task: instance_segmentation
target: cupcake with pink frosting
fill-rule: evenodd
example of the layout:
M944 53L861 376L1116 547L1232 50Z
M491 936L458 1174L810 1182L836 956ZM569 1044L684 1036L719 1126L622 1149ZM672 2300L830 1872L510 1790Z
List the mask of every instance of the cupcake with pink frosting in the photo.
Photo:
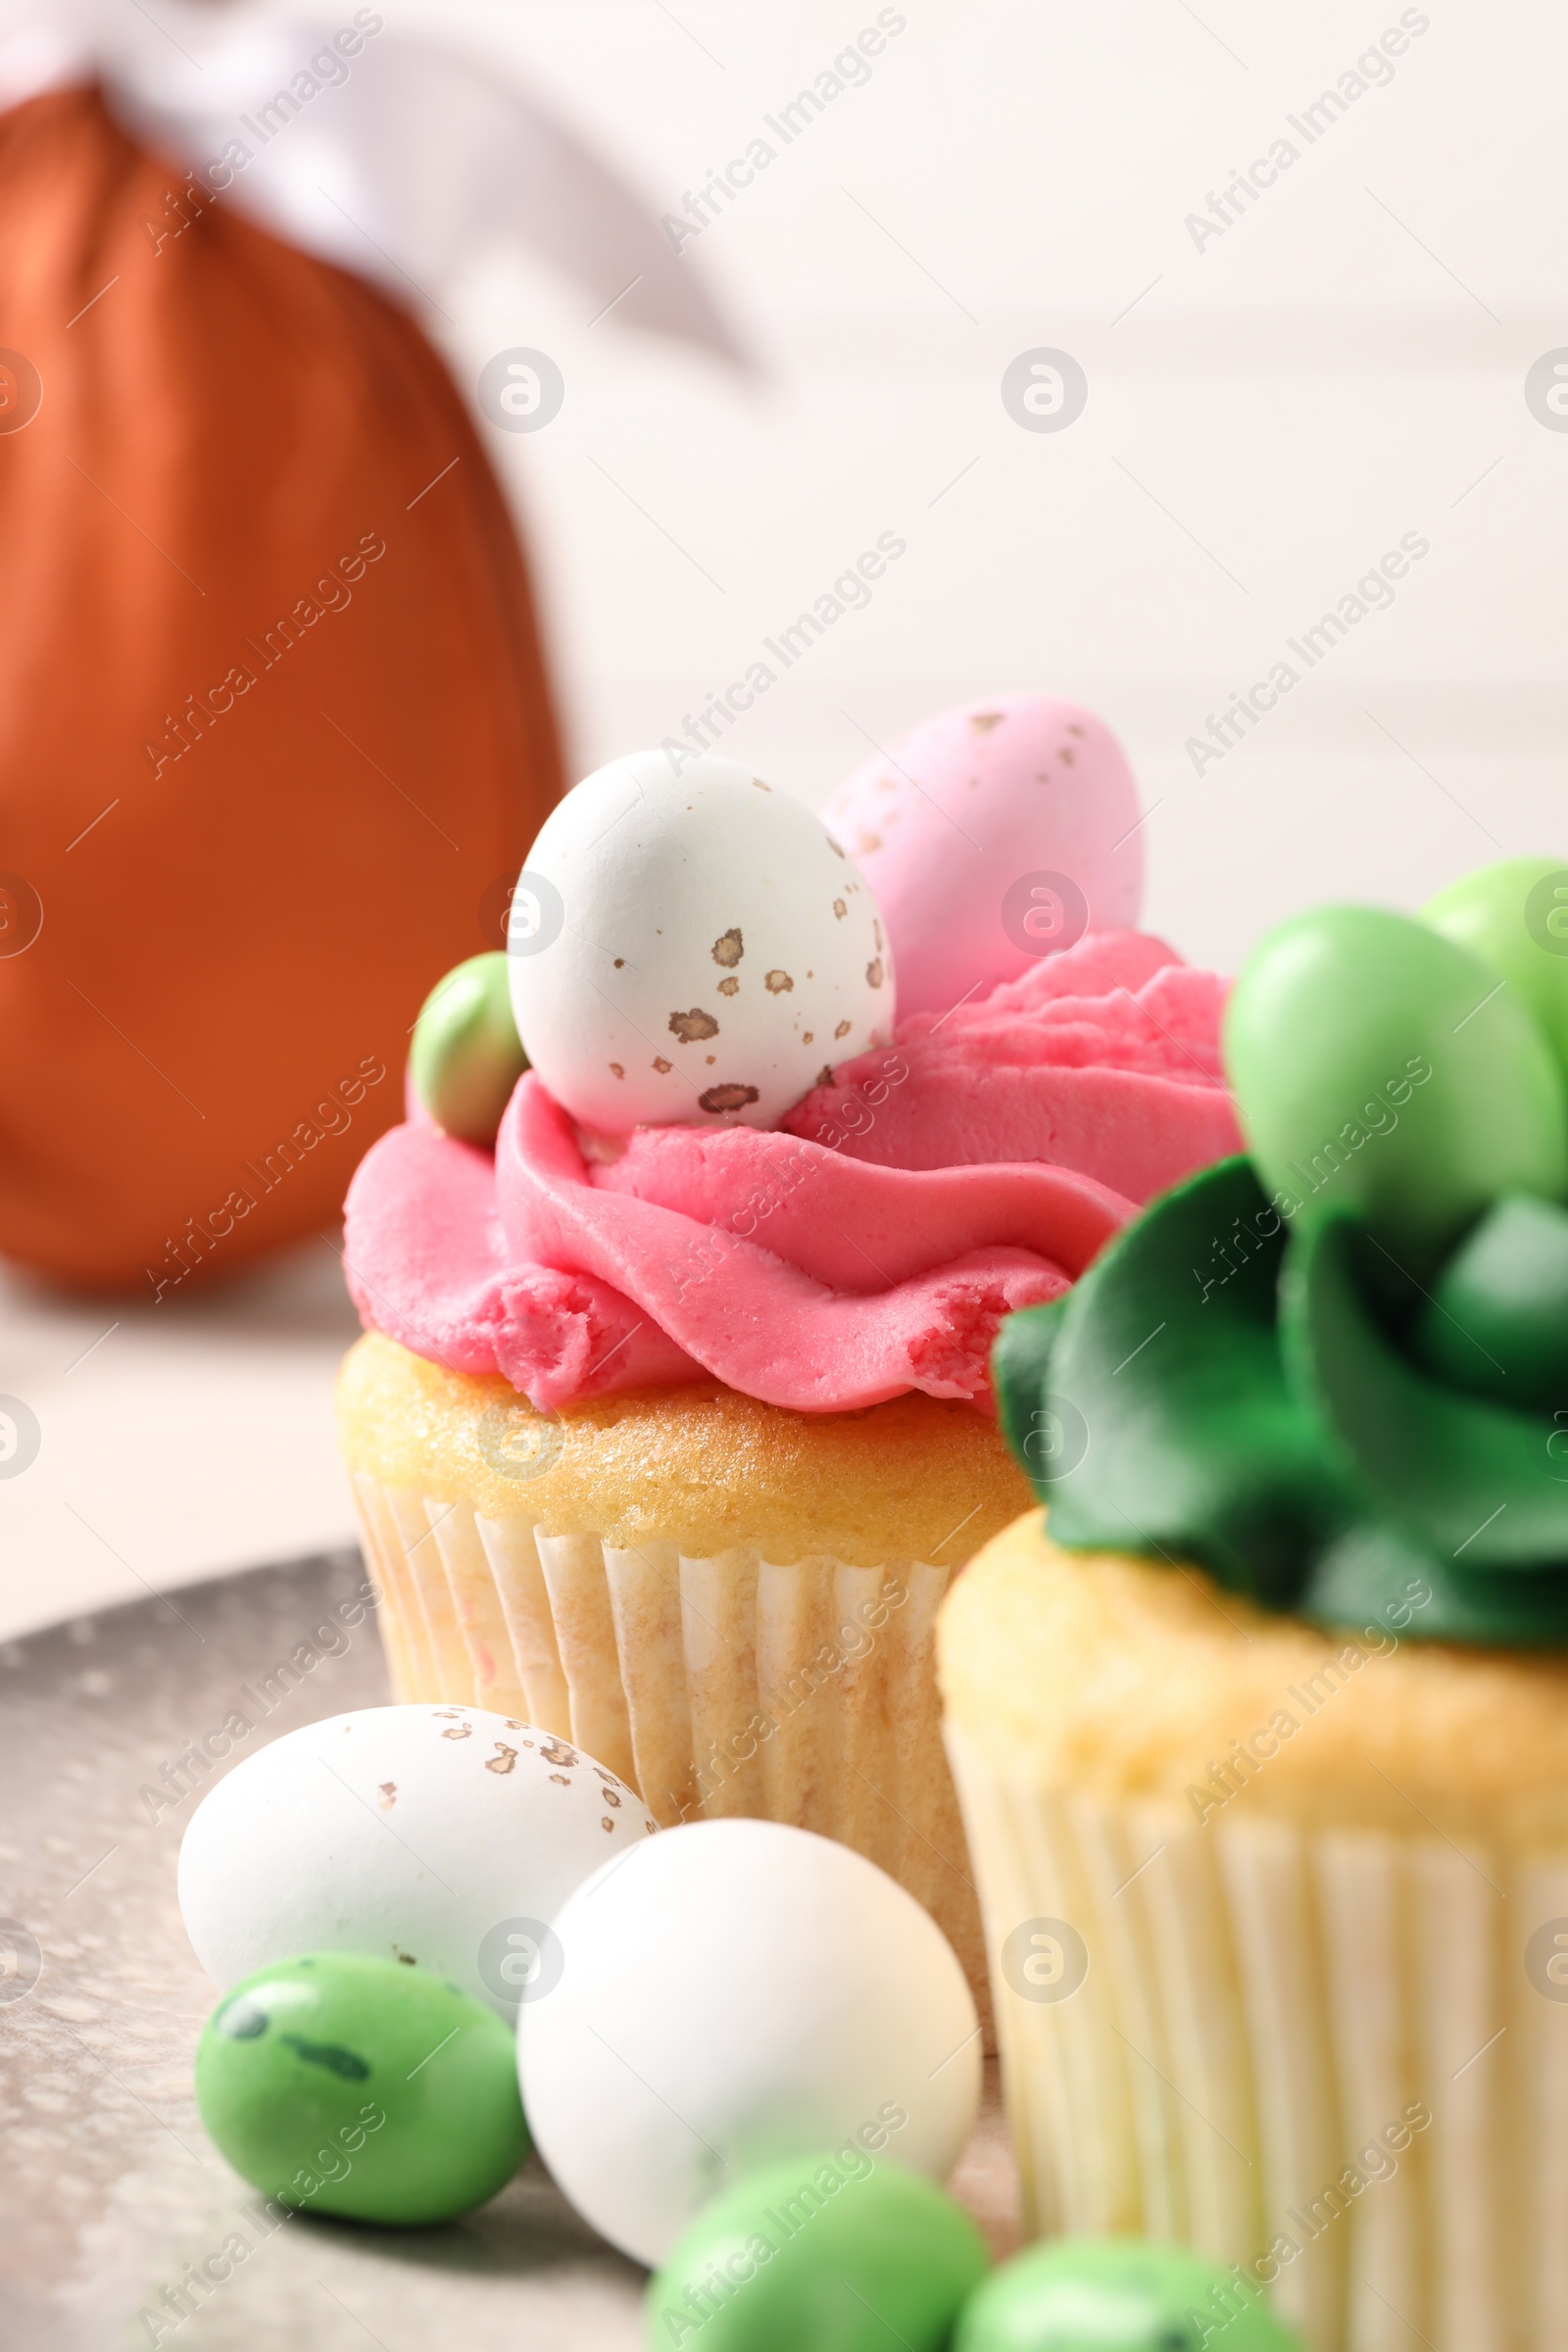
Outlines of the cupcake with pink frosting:
M545 1727L637 1786L657 1821L760 1814L843 1838L899 1878L941 1921L978 1984L985 1973L963 1837L939 1735L931 1629L952 1576L1031 1498L996 1426L987 1362L1002 1318L1063 1294L1141 1202L1239 1147L1217 1049L1223 984L1137 929L1142 836L1127 763L1102 721L1059 699L1015 693L944 714L866 766L819 818L732 760L654 752L615 761L575 788L540 832L512 901L507 953L465 964L435 989L415 1031L408 1121L371 1148L349 1192L347 1272L367 1332L343 1367L339 1410L397 1697L475 1703Z

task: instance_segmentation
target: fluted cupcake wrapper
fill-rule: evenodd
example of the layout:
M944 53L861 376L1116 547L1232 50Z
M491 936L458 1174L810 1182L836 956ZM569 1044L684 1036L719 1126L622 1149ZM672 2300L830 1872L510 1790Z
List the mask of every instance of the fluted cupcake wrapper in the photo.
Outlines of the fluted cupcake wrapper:
M1551 1975L1541 1937L1557 1925L1568 1955L1568 1854L1521 1862L1480 1847L1461 1849L1412 1816L1411 1835L1299 1828L1274 1819L1219 1818L1202 1827L1190 1812L1050 1793L1001 1776L951 1723L947 1735L982 1902L1005 2088L1028 2232L1142 2233L1189 2242L1265 2283L1279 2315L1317 2352L1526 2352L1568 2341L1568 1964Z
M367 1557L380 1586L379 1619L392 1686L399 1700L459 1701L515 1715L568 1740L637 1788L659 1825L738 1814L789 1822L850 1844L901 1881L953 1940L986 2017L990 2013L977 1903L941 1730L933 1664L934 1619L953 1573L944 1566L905 1560L858 1568L825 1553L781 1565L743 1545L706 1559L683 1554L677 1532L626 1551L585 1535L549 1537L525 1515L487 1520L470 1507L388 1487L360 1470L354 1480Z

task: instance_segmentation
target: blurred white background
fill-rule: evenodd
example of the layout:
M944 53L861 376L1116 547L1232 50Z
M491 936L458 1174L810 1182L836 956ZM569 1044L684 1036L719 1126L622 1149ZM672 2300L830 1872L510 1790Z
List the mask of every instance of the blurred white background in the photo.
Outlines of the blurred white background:
M867 611L846 616L733 730L746 758L815 799L889 734L942 705L1010 685L1047 685L1091 703L1125 738L1152 813L1148 919L1192 957L1231 966L1263 927L1304 902L1346 892L1410 905L1474 862L1559 843L1556 780L1568 587L1555 546L1568 479L1568 441L1526 409L1526 369L1568 337L1567 211L1551 113L1568 65L1568 22L1539 5L1403 12L1429 26L1311 147L1287 125L1401 18L1397 6L1335 3L1309 12L1145 0L1095 13L1037 0L944 8L912 4L864 86L844 92L683 254L707 270L768 372L760 388L581 319L557 288L475 289L451 349L461 372L506 343L536 342L560 359L569 394L547 431L489 437L534 531L581 766L673 728L888 526L909 541ZM488 39L605 141L661 212L677 209L877 13L810 1L783 12L602 0L469 14L468 38ZM1410 530L1432 551L1244 744L1198 776L1183 745ZM1090 381L1085 414L1060 434L1022 431L1002 407L1001 374L1018 352L1048 345L1073 354ZM1252 208L1198 250L1185 221L1284 132L1302 153Z
M942 706L1010 686L1050 687L1090 704L1123 736L1150 808L1148 921L1193 959L1230 968L1263 928L1303 903L1345 895L1412 906L1447 878L1498 855L1568 848L1558 774L1568 580L1556 538L1568 510L1568 439L1526 406L1527 370L1568 339L1568 201L1558 161L1568 21L1537 0L1463 10L1335 0L1301 13L1232 0L1136 0L1093 12L1055 0L899 1L882 54L787 145L766 126L880 16L865 0L808 0L765 12L733 0L381 0L389 24L440 39L544 96L641 189L655 215L672 214L760 135L776 157L682 252L706 275L758 363L752 379L604 318L526 258L472 273L425 318L466 389L497 351L542 348L565 379L561 414L534 434L482 429L529 537L577 771L682 727L884 531L907 541L866 609L846 614L726 737L761 772L818 802L867 751ZM51 1438L28 1478L0 1486L0 1631L350 1536L327 1407L332 1367L353 1326L325 1253L157 1320L140 1308L63 1308L13 1285L1 1386L30 1398ZM1022 430L1001 399L1008 363L1039 347L1068 352L1088 377L1087 407L1065 431ZM1408 533L1430 550L1314 668L1287 649ZM1304 674L1256 731L1198 774L1187 742L1282 659ZM1222 231L1196 242L1187 220L1285 136L1298 158ZM1309 144L1296 119L1402 26L1405 48Z

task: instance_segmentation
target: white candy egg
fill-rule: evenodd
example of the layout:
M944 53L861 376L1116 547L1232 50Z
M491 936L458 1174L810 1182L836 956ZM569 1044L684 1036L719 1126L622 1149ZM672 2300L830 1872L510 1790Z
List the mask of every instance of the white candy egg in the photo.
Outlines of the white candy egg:
M605 1861L646 1841L655 1827L636 1792L568 1743L509 1717L462 1706L414 1704L359 1710L300 1728L248 1757L206 1794L189 1823L180 1850L177 1898L196 1956L221 1990L271 1961L318 1951L362 1951L428 1967L511 2019L521 2002L548 1992L560 1965L550 1923L573 1890Z
M893 1880L851 1848L777 1823L732 1817L666 1830L580 1886L556 1920L564 1971L554 1991L519 2012L519 2081L534 2140L562 2190L605 2237L642 2262L657 2265L713 2194L769 2159L856 2143L940 2180L950 2172L976 2119L981 2076L980 2033L973 2001L956 1954L927 1913Z
M773 1125L837 1062L893 1037L895 979L885 932L865 880L807 806L731 760L705 754L674 771L670 755L654 750L616 760L580 782L554 810L535 841L513 901L508 946L512 1004L524 1050L550 1091L584 1127L620 1134L639 1124Z

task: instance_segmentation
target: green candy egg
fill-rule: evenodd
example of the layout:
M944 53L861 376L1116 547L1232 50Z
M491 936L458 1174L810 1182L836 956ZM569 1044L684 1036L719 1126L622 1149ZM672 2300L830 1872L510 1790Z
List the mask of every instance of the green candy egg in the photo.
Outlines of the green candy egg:
M530 2148L518 2092L514 2034L492 2010L433 1974L368 1954L328 1953L272 1964L240 1983L213 2012L198 2045L195 2073L197 2102L208 2132L233 2168L267 2195L303 2210L396 2226L424 2226L450 2220L490 2198L515 2172Z
M1307 913L1279 926L1253 953L1233 989L1225 1019L1225 1057L1244 1132L1261 1181L1286 1216L1349 1209L1408 1271L1428 1267L1498 1192L1511 1189L1556 1200L1568 1190L1568 1106L1558 1069L1539 1028L1489 967L1421 921L1375 908L1342 906Z
M1568 1210L1528 1196L1510 1195L1489 1209L1436 1273L1410 1331L1410 1344L1415 1356L1448 1382L1523 1410L1568 1401Z
M516 1032L510 998L506 954L497 952L474 956L446 974L426 1000L416 1022L411 1049L411 1071L417 1100L446 1134L478 1145L492 1144L516 1080L529 1065Z
M965 2306L953 2341L953 2352L1197 2352L1209 2343L1226 2352L1301 2352L1297 2338L1271 2315L1256 2286L1241 2284L1234 2273L1184 2248L1132 2239L1062 2239L1032 2247L996 2270Z
M1466 875L1437 894L1421 910L1421 919L1460 946L1508 981L1521 1005L1531 1013L1546 1038L1561 1070L1568 1071L1568 866L1551 857L1502 860Z
M650 2282L645 2303L646 2342L663 2352L684 2344L711 2352L937 2352L948 2343L955 2317L989 2265L985 2245L971 2221L931 2181L899 2166L870 2158L855 2141L843 2148L778 2161L749 2176L709 2204Z

